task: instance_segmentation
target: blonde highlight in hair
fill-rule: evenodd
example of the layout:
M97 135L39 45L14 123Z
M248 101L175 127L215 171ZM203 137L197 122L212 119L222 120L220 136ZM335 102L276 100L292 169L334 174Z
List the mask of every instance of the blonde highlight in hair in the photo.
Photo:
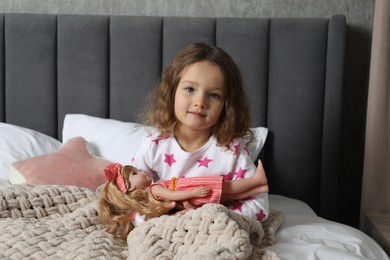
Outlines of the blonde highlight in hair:
M141 215L145 215L145 220L160 216L169 212L171 208L168 207L169 201L160 201L156 199L146 190L137 190L137 189L130 191L129 190L125 193L121 192L115 180L114 181L106 183L103 188L99 197L99 222L107 227L107 232L111 234L116 238L126 240L128 234L133 230L134 226L131 220L132 213L137 212ZM124 166L122 170L122 175L124 180L128 180L129 175L134 168L131 166ZM128 189L129 182L125 182Z
M217 140L218 145L230 148L230 143L236 138L243 138L247 146L253 141L254 135L250 128L251 121L249 101L244 89L241 73L236 64L227 52L217 47L209 45L205 43L195 43L188 46L179 52L166 69L163 74L158 85L150 94L147 98L147 108L143 115L143 123L157 127L161 135L172 134L172 127L177 120L174 111L174 97L184 69L193 64L202 61L209 61L210 63L218 66L223 76L225 100L224 108L220 117L213 129L213 133Z

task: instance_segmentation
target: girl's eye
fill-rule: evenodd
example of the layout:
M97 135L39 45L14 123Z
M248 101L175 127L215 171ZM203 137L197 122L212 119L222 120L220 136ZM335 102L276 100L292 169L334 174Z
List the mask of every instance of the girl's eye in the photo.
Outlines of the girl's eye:
M214 99L220 99L220 95L217 93L210 93L210 95L209 96Z
M137 172L132 172L132 175L137 175Z
M192 87L187 87L186 86L185 91L190 92L190 93L194 91L194 88Z

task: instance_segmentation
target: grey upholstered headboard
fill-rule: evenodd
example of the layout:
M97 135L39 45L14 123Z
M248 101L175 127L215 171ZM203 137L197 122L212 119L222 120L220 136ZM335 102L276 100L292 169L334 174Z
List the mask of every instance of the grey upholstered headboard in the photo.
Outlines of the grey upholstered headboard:
M60 139L64 116L68 113L83 113L95 116L113 118L126 121L135 121L144 104L146 95L156 84L163 69L178 50L191 42L202 41L218 45L231 54L241 68L252 106L253 126L267 126L270 132L263 155L271 192L304 200L323 217L334 219L338 194L339 156L345 33L345 16L335 16L329 19L315 18L294 19L280 18L208 18L162 17L100 16L76 15L2 14L0 20L0 121L32 128Z

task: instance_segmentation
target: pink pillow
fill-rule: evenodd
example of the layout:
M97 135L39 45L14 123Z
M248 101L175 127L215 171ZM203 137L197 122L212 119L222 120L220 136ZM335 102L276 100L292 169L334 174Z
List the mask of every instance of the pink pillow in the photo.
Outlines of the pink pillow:
M12 164L10 178L12 184L20 183L35 184L71 185L82 187L86 187L94 190L106 181L103 172L104 167L111 163L110 162L94 156L90 154L87 148L87 143L83 137L74 137L66 142L60 149L53 153L38 156L16 162Z

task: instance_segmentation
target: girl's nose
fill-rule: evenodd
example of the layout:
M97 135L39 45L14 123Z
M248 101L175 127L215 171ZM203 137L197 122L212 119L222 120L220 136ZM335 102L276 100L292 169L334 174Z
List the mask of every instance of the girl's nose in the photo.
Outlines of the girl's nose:
M195 105L196 107L205 108L207 100L206 99L205 95L204 94L200 94L196 96L195 99Z

